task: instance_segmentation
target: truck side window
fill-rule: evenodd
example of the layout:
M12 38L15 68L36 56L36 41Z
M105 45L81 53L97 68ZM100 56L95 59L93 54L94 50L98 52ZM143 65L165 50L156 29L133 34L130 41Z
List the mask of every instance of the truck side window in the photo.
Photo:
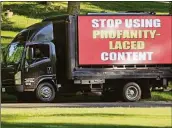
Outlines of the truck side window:
M45 44L42 44L38 45L33 45L29 46L28 50L27 48L26 59L28 64L30 64L35 63L42 60L47 59L50 57L50 53L48 52L50 52L49 47L49 45ZM28 53L31 52L32 52L32 55Z
M50 24L46 26L39 31L35 36L32 41L36 42L45 41L52 41L53 39L53 26L54 25Z

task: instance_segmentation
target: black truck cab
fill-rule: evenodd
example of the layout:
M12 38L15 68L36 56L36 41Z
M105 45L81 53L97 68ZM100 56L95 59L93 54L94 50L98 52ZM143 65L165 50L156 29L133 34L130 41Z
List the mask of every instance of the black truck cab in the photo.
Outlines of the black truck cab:
M15 88L22 92L24 90L23 86L27 87L27 86L32 83L28 82L32 79L30 75L32 74L34 78L42 75L46 75L47 71L45 70L48 66L49 71L48 74L53 73L50 71L55 71L51 69L54 67L51 64L50 60L54 60L55 62L55 58L52 57L52 53L56 54L54 53L56 52L52 52L52 50L55 50L54 45L52 42L53 40L53 26L52 22L42 22L31 26L21 31L13 40L4 51L4 60L2 66L2 83L5 88L6 86L6 90L10 89L11 91ZM26 79L21 80L21 76ZM19 84L18 87L13 85L18 84ZM39 68L40 72L37 72Z

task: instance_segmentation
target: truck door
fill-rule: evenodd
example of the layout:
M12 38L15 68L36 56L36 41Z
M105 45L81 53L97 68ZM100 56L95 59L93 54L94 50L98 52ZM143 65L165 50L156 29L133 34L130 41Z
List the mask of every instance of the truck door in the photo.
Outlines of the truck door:
M1 70L2 78L2 82L3 86L10 86L15 84L14 75L17 71L20 65L20 61L22 57L22 54L24 49L24 45L20 43L16 42L12 43L8 46L8 50L7 48L5 52L4 50L4 62L2 64Z
M33 45L28 45L26 48L26 55L24 65L24 86L25 90L30 89L34 89L39 81L41 79L50 75L52 75L52 69L50 53L51 49L49 44L31 44Z

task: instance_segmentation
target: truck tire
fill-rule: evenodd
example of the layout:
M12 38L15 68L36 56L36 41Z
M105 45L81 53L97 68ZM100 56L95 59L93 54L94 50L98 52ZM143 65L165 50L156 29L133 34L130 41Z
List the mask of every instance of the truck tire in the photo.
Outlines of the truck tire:
M47 82L43 82L45 83L41 83L40 86L39 84L36 90L36 96L39 101L47 103L46 102L48 103L51 102L55 99L56 93L54 88L53 85Z
M135 82L132 82L128 83L124 86L123 91L123 96L124 100L128 102L132 102L139 101L141 98L141 90L140 86L136 83Z

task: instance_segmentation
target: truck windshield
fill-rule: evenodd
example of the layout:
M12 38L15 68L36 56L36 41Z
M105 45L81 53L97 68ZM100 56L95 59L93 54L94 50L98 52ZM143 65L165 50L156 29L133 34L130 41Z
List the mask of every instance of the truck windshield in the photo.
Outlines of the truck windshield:
M7 65L14 64L18 64L22 56L22 54L24 49L24 45L20 43L16 43L18 42L14 43L13 42L10 46L9 44L8 52L6 57L6 61Z
M21 31L14 39L10 45L8 46L8 50L6 52L6 57L5 61L6 59L6 64L9 65L18 64L22 56L22 53L24 49L24 45L26 42L27 41L28 41L29 30L25 29L26 30Z

